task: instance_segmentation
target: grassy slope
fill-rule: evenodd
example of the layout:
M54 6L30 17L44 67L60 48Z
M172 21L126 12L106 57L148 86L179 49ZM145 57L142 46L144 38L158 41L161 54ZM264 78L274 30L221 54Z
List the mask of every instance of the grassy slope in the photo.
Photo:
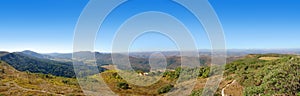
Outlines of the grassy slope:
M238 84L235 88L231 87L232 90L239 90L235 92L238 93L243 93L243 95L251 96L256 95L299 95L300 89L300 60L299 56L291 55L268 54L263 54L265 55L249 55L246 57L226 65L225 75L228 81L229 80L236 80ZM243 90L240 90L242 85ZM239 91L244 91L242 92Z
M292 55L265 54L267 55L249 55L244 58L235 61L226 65L226 71L225 69L224 79L220 85L217 94L220 96L222 89L226 87L225 92L228 95L234 96L245 95L288 95L295 95L299 94L300 80L299 71L300 73L300 57ZM0 94L7 95L16 95L20 94L24 95L40 95L45 94L45 92L40 92L35 90L44 90L48 94L56 95L59 94L67 94L69 93L83 95L75 80L75 79L43 75L39 74L34 74L16 71L13 68L2 62L0 68L0 69L4 69L4 73L0 73ZM135 95L159 95L157 90L163 86L170 84L175 84L176 79L172 79L165 77L159 80L159 82L147 87L143 87L137 86L133 84L129 84L130 89L121 89L116 87L119 82L126 82L115 75L116 71L109 70L101 74L108 86L115 92L120 95L126 95L130 94ZM206 78L199 78L193 92L194 96L199 96L206 83ZM36 91L32 91L24 90L24 88L34 90ZM97 75L89 77L97 79ZM17 87L21 86L22 88Z
M20 72L16 70L4 62L0 60L0 95L7 96L18 96L23 95L21 96L40 95L83 95L82 92L78 86L77 82L76 84L76 79L70 78L58 77L50 75L36 74L34 74L26 72Z

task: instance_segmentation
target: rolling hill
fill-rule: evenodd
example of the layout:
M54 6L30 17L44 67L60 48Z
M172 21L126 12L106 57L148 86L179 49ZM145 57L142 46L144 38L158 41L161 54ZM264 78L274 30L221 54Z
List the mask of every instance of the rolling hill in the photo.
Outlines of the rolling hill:
M54 59L54 57L47 55L37 53L29 50L26 50L19 53L27 54L26 55L38 58L43 59Z
M230 62L225 67L223 81L222 81L216 94L219 95L223 94L224 95L239 96L243 95L248 96L271 95L288 95L293 96L297 95L300 96L300 56L296 55L280 54L251 54L243 57L233 56L226 59ZM53 60L53 58L57 59L58 57L40 54L32 51L25 51L21 52L15 52L11 53L7 52L0 52L0 94L9 95L19 95L13 92L24 93L30 95L48 94L57 95L65 95L69 92L76 94L83 95L75 79L75 75L72 62L66 62L57 60ZM174 84L178 76L178 70L170 70L164 73L163 78L157 83L151 87L151 90L145 90L149 87L140 87L135 85L129 84L124 87L124 89L116 88L121 84L127 83L123 79L115 75L116 73L113 68L107 71L105 70L107 69L100 67L104 65L111 65L112 61L111 54L96 52L95 55L98 68L106 81L108 85L112 90L121 95L129 94L144 95L162 95L157 91L164 86L169 87ZM146 57L133 56L129 56L129 60L131 61L131 65L136 70L148 72L150 68L148 58L146 55L142 55ZM210 66L205 66L200 70L202 70L194 90L190 96L199 96L205 86L205 82L210 75L208 73ZM180 67L181 61L179 56L167 56L167 68L174 69ZM85 74L87 74L88 78L95 78L97 73L89 73L89 68L96 67L87 65L87 70L80 70ZM209 65L210 61L209 56L202 56L198 59L205 65ZM79 54L84 54L80 58L84 61L89 59L85 55L95 53L89 52L82 52ZM41 86L53 86L53 88L47 89ZM132 89L126 89L127 86ZM7 91L12 89L16 91ZM125 55L119 54L120 57ZM55 90L60 88L60 90ZM157 73L150 73L153 74Z
M75 77L74 69L73 66L72 62L63 62L46 59L41 58L37 58L37 57L25 54L21 52L15 52L13 53L9 53L0 57L0 60L4 61L16 69L20 71L26 71L34 73L51 74L56 76L71 77ZM101 72L105 70L104 68L98 67L98 68L100 71ZM98 74L96 73L86 73L89 74ZM84 71L89 71L87 70L81 70ZM87 66L90 67L94 67L92 66Z
M82 96L84 95L77 83L76 79L70 78L58 77L51 75L39 74L35 74L27 72L21 72L16 70L8 64L3 61L0 61L0 96L61 96L65 95L72 96L76 95L77 96Z
M265 95L269 96L273 95L290 96L300 95L300 57L296 55L273 54L251 54L253 55L248 55L244 58L233 62L226 65L225 75L226 77L225 78L237 81L237 84L243 87L244 88L242 94L248 96L254 96ZM237 87L233 87L231 91L232 92L234 93L233 89L234 90L238 90L241 88Z

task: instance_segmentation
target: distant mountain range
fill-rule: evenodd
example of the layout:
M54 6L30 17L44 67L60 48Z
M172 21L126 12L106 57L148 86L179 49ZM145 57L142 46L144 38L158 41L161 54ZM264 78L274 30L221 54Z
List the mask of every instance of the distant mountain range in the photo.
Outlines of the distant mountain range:
M230 56L244 56L250 54L266 54L270 53L283 54L300 54L300 49L228 49L227 51L227 55ZM69 60L69 62L72 58L72 53L49 53L45 54L39 53L33 51L27 50L20 52L37 58L50 59L57 59L64 60L62 59ZM142 58L149 58L150 56L153 52L149 51L150 52L131 52L130 51L129 56L133 57ZM168 57L176 56L180 56L180 52L178 51L165 51L160 53ZM110 53L105 53L95 52L95 55L96 57L101 59L102 58L104 59L112 56L111 55ZM197 51L199 51L199 55L202 56L207 56L211 55L211 50L205 49L201 49ZM1 51L0 52L0 57L2 53L7 53L9 52ZM78 53L82 53L82 54L86 53L90 53L88 52L76 52ZM124 53L119 53L122 54Z
M235 50L233 51L229 51L222 81L216 93L217 94L236 96L246 95L257 96L262 94L269 95L275 95L294 96L299 95L300 83L299 74L296 73L300 70L300 55L289 55L292 54L298 54L297 50L286 51L274 50L273 51L269 50L265 51L261 50L255 51L247 51ZM82 94L82 91L78 91L72 90L80 88L76 82L74 68L72 62L72 54L68 53L60 54L61 53L49 54L42 54L28 50L21 52L10 52L0 51L0 74L0 88L19 90L24 89L34 91L37 95L39 92L51 94L65 94L70 93ZM106 69L101 67L113 64L112 63L112 54L95 52L78 52L78 59L83 61L85 65L82 66L86 68L82 70L78 73L87 75L90 79L100 72L100 75L104 77L104 80L107 80L109 86L114 90L118 90L119 94L124 94L127 92L143 95L152 89L152 94L158 94L153 91L161 88L159 87L152 88L138 88L133 85L129 84L129 86L134 86L132 89L120 89L115 85L123 79L115 75L114 69L109 69L112 71L105 71ZM211 61L209 52L201 52L199 59L204 66L200 68L198 82L202 83L197 84L191 96L199 96L206 84L201 84L209 77L208 70L213 67L209 66ZM148 71L150 70L149 59L150 52L141 53L130 53L129 60L131 61L131 65L135 70ZM167 64L167 69L178 69L181 64L181 57L175 52L165 52ZM165 82L159 82L154 86L162 86L162 84L171 84L177 79L171 79L179 74L175 70L168 70L163 76L162 78ZM95 54L96 61L99 72L97 73L89 71L89 68L95 68L93 64L89 65L90 61L88 55ZM43 89L43 91L38 91L46 85L58 88L63 88L67 86L73 86L68 89L58 90L62 93L56 93L55 89ZM9 91L0 91L1 94L14 94ZM27 85L31 85L38 86L33 88L26 88ZM115 53L114 55L123 56L125 54ZM262 54L264 53L282 53L280 54ZM25 88L19 85L26 85ZM142 89L143 93L141 90L135 91L137 89ZM1 86L10 86L11 88ZM37 80L29 80L34 78ZM44 81L44 85L40 84ZM39 74L32 74L34 73L41 73ZM7 83L2 83L4 81Z
M29 50L24 50L26 51L22 51L21 53L34 57L44 59L52 59L55 58L49 55L40 54Z
M26 51L9 53L10 52L0 52L0 60L4 61L16 69L20 71L28 71L33 73L37 73L50 74L57 76L70 77L75 77L74 68L73 69L72 58L72 54L58 54L54 55L48 54L42 54L35 52L27 50ZM142 58L134 57L130 56L129 58L131 63L132 68L136 70L147 71L151 70L150 69L149 62L147 58ZM97 66L101 73L103 71L107 69L100 67L103 65L107 65L112 64L112 61L111 54L107 54L96 52L95 51L95 55ZM175 68L180 66L180 61L178 57L170 57L169 60L169 67L167 68ZM87 54L94 54L91 52L78 52L77 55L78 53L81 57L80 58L85 64L89 64L89 62L85 62L85 61L89 61L87 57L86 59ZM95 66L91 64L86 66L93 68ZM83 72L86 74L97 74L95 73L89 73ZM84 71L89 71L87 70L81 70Z
M39 73L50 74L58 76L71 77L75 77L72 61L72 53L57 53L43 54L28 50L20 52L15 52L11 53L3 51L0 51L0 60L7 62L9 64L16 69L20 71L27 71L35 73ZM227 56L228 54L227 63L238 59L248 54L262 54L269 53L292 54L300 54L300 49L291 49L285 50L287 49L262 50L264 49L258 50L252 50L254 49L244 50L232 49L227 51ZM89 59L92 58L87 58L88 54L95 54L95 57L98 68L100 72L106 70L105 68L101 68L100 66L113 64L112 59L112 54L108 53L92 52L78 52L75 54L79 54L80 59L86 64L91 64L95 61ZM150 71L149 58L153 52L133 52L129 54L129 58L132 68L136 70L146 71ZM162 54L166 56L167 64L167 69L174 69L181 66L181 59L180 52L174 51L170 51L168 52L162 52ZM200 57L199 59L202 65L210 65L210 57L211 55L210 50L200 50ZM113 53L121 56L126 54L117 53ZM96 74L94 73L88 73L91 74Z

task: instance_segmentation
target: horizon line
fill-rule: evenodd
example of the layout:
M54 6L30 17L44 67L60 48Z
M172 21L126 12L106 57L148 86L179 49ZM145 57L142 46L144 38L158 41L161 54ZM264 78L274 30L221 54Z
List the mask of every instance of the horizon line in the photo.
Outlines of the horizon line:
M239 50L299 50L300 52L300 48L229 48L231 49L226 49L226 51ZM43 51L43 52L35 50L3 50L1 49L0 51L5 52L13 53L14 52L32 51L38 53L48 54L59 53L63 54L66 53L64 54L71 53L75 53L72 51L54 51L50 52L50 51L47 52ZM181 50L158 50L160 51L156 50L149 50L145 51L128 51L133 53L148 52L178 52ZM127 53L125 52L118 52L104 51L96 50L94 51L89 51L87 52L92 52L107 53ZM213 49L198 49L198 51L201 50L199 51L203 50L208 51L208 50L210 51ZM85 52L83 51L76 51L79 52ZM185 50L188 51L190 50ZM218 50L217 48L216 50Z

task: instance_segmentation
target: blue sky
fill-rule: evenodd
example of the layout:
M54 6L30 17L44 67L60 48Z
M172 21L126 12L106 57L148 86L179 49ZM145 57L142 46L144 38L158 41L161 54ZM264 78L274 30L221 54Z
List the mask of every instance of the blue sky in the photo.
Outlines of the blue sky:
M12 51L31 50L44 53L57 52L71 52L75 27L78 19L83 9L88 2L88 0L0 0L0 32L1 36L0 41L0 50L7 51ZM212 6L215 10L223 26L226 38L227 48L232 49L265 49L288 48L300 48L300 9L300 0L209 0ZM145 34L138 38L133 44L131 49L138 51L153 50L163 49L166 50L171 50L176 49L175 44L169 39L162 35L149 33L151 34ZM99 33L96 44L96 50L101 51L110 51L111 41L114 34L113 29L108 29L111 27L107 27L103 32ZM196 40L199 49L205 49L210 48L205 32L197 32L191 31ZM112 18L108 21L107 25L118 23L117 17L121 15L112 14L111 16L117 18ZM184 18L182 22L187 22L190 24L194 24L192 20ZM130 12L122 11L118 14L125 14L121 16L125 16ZM133 7L144 7L140 4L133 4ZM160 4L163 5L168 6L169 4L167 2ZM158 8L165 8L162 6L152 5ZM178 8L174 8L174 10L181 10ZM184 11L178 11L179 14ZM126 11L130 9L122 9Z

